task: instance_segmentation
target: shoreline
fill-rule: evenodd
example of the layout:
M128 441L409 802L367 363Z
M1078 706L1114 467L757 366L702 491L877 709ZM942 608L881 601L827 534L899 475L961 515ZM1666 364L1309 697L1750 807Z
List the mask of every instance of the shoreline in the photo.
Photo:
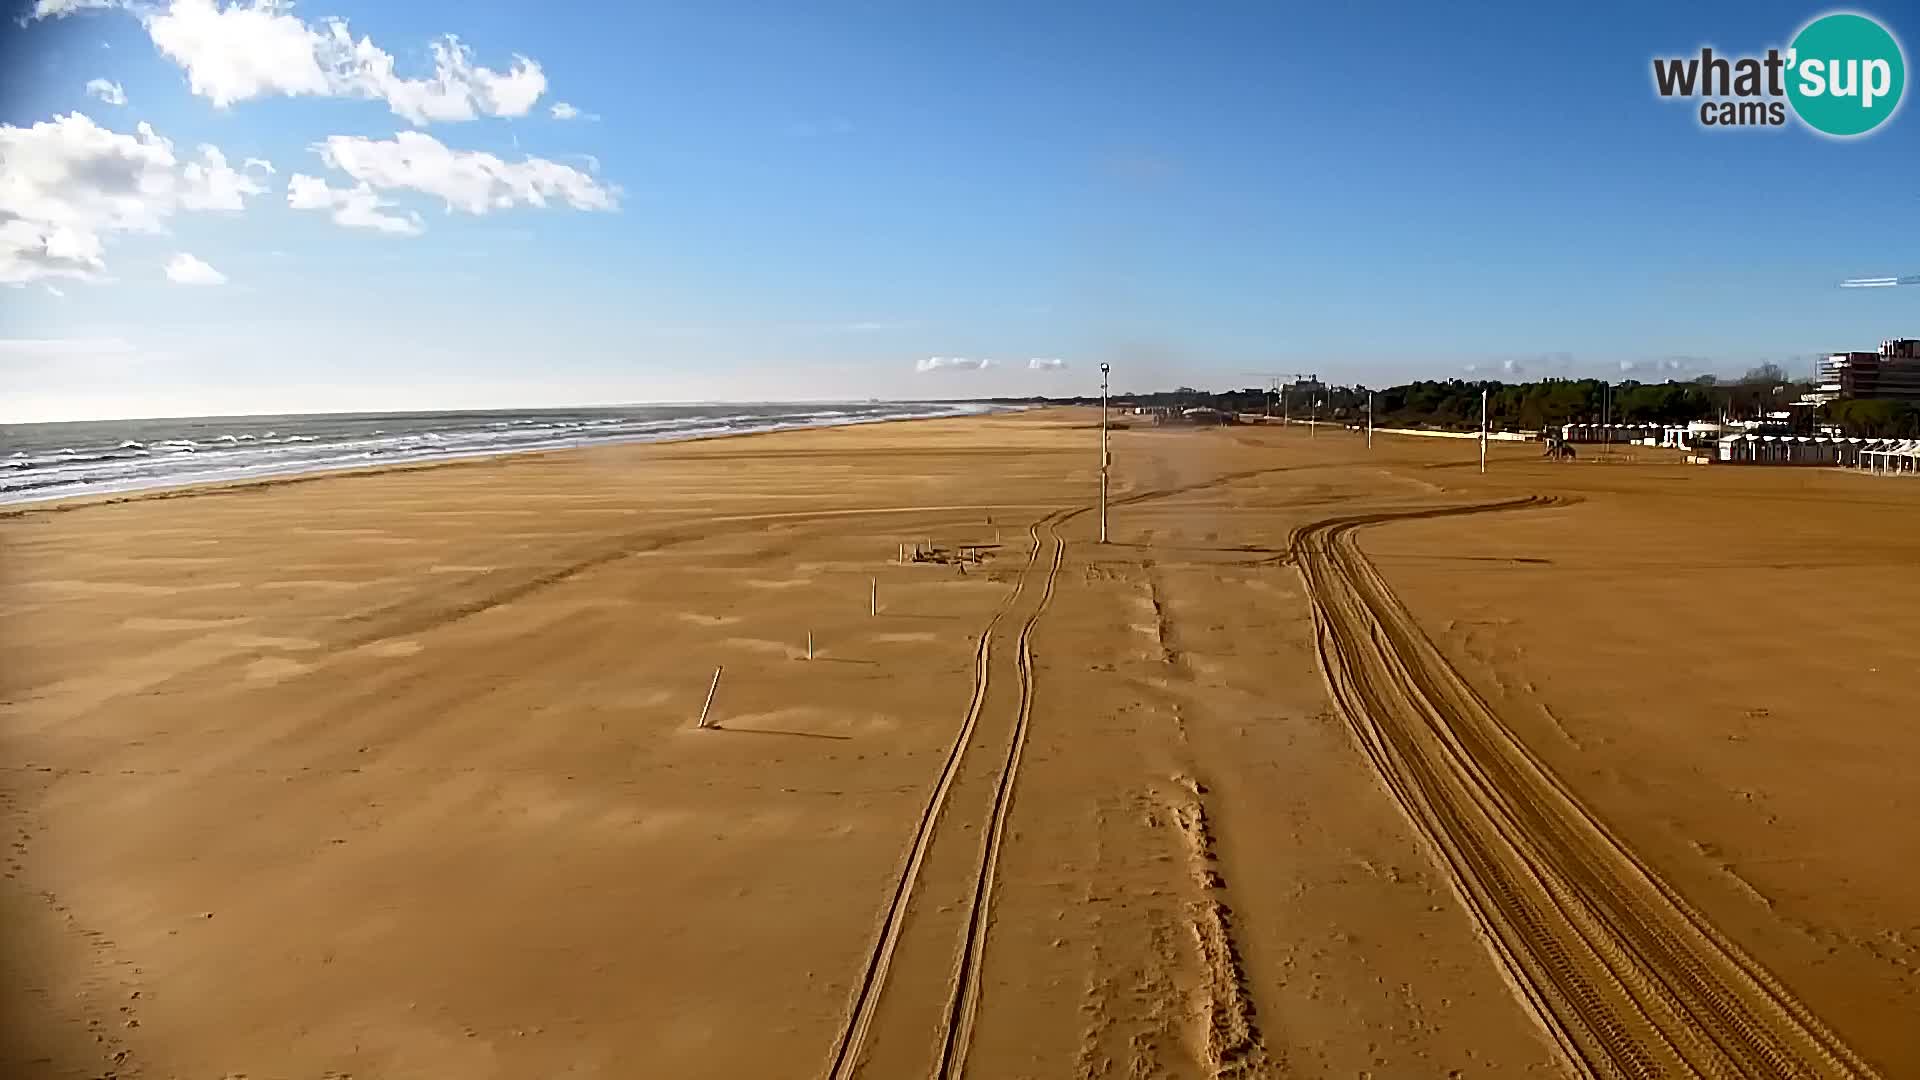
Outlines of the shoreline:
M985 405L981 412L850 419L835 423L776 425L754 430L693 434L652 438L643 436L581 443L567 446L479 451L383 464L324 467L309 470L160 485L96 493L64 495L0 503L0 519L13 519L36 513L51 513L145 501L240 493L333 478L394 474L481 464L510 458L523 459L620 447L685 444L814 430L827 430L878 425L976 419L1040 411L1047 407Z

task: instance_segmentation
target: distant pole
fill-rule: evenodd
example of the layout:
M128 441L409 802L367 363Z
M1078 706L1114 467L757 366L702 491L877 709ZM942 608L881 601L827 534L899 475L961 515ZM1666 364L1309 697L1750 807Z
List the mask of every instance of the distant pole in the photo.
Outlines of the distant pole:
M1488 438L1488 391L1483 387L1482 396L1482 408L1480 438L1480 471L1483 475L1486 471L1487 444Z
M1610 411L1611 395L1611 383L1608 379L1603 385L1603 439L1610 457L1610 446L1612 438Z
M810 629L807 633L807 659L811 662L814 658L814 637L813 633Z
M1368 397L1367 407L1368 411L1367 416L1367 448L1371 449L1373 442L1374 410L1374 394L1370 389Z
M709 692L705 700L697 725L701 729L708 727L708 715L722 674L723 666L716 666Z
M1099 543L1108 544L1108 501L1110 454L1108 443L1108 420L1109 364L1103 361L1100 366L1102 377L1101 448L1099 507L1100 511L1100 530Z
M1318 416L1318 412L1321 402L1319 398L1316 397L1311 400L1311 413L1310 438L1317 436Z
M1290 426L1290 401L1288 393L1288 387L1284 386L1280 389L1281 400L1283 407L1283 426Z
M877 579L870 577L870 616L877 616Z

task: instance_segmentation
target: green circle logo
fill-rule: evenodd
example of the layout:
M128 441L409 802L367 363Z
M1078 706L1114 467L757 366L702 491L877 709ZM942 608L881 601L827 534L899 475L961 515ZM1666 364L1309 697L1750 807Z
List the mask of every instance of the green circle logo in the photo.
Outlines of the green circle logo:
M1820 17L1803 28L1792 42L1789 53L1788 96L1797 115L1812 128L1831 136L1848 137L1868 133L1891 117L1899 105L1904 88L1904 58L1896 38L1875 20L1858 14L1838 13Z

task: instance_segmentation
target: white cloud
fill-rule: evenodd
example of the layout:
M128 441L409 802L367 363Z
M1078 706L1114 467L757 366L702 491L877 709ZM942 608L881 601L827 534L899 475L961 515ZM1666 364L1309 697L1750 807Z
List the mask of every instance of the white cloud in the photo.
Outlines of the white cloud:
M258 168L267 174L272 175L276 171L270 162L263 159L248 157L243 162L243 170Z
M451 34L429 46L435 58L435 75L425 79L404 79L395 74L393 57L364 37L354 42L343 20L330 21L322 53L331 56L337 92L386 100L393 112L419 127L435 121L466 121L480 115L515 117L526 115L546 89L547 81L540 64L518 55L507 73L473 65L470 51Z
M1063 358L1041 357L1034 357L1029 359L1028 366L1030 370L1053 371L1063 370L1068 366Z
M99 279L104 271L105 238L119 232L163 232L166 220L178 211L240 211L246 198L266 190L245 172L232 170L217 147L201 146L199 159L180 159L169 141L142 122L131 135L104 129L79 112L22 128L0 124L0 252L0 283L19 283L52 277Z
M65 297L65 292L52 284L48 284L43 287L49 294L56 297Z
M124 6L121 0L36 0L29 19L59 18L82 10L101 9Z
M352 188L332 188L323 179L295 173L288 182L288 203L292 209L327 210L335 223L345 227L366 229L398 235L416 236L424 231L424 224L416 212L403 216L381 212L392 203L380 199L368 183L362 182Z
M213 0L175 0L145 19L146 31L159 51L186 71L191 91L223 108L234 102L268 94L330 94L335 87L322 63L322 51L330 39L268 0L251 5L218 6Z
M553 118L561 120L568 120L576 118L581 115L580 110L571 104L564 102L559 102L551 106L550 113Z
M205 262L190 254L182 252L174 255L165 266L166 277L175 284L204 286L225 284L228 278Z
M618 189L603 185L586 172L549 160L532 156L513 164L488 153L452 150L425 133L403 131L388 141L356 136L331 136L316 147L325 163L376 190L411 190L443 199L448 209L477 215L521 205L544 207L554 200L580 210L613 210L617 205Z
M128 102L123 89L118 83L102 78L96 78L88 81L85 86L85 90L88 95L96 98L108 105L123 106Z
M989 359L979 359L959 357L935 357L922 358L916 365L917 372L926 373L945 370L968 370L972 371L983 370L993 366L993 361Z
M282 0L172 0L143 18L148 34L160 52L186 71L190 89L222 109L237 102L267 95L353 97L384 101L395 114L420 127L433 122L472 120L477 116L517 117L527 115L548 87L540 64L518 55L504 72L473 63L471 50L450 34L430 44L435 72L421 79L399 76L393 55L363 36L356 40L346 20L335 18L316 24L299 19Z
M244 209L244 197L265 193L265 186L242 171L235 171L229 167L223 154L215 147L202 145L203 162L189 162L182 171L187 185L181 203L186 209L238 211ZM248 159L248 166L264 166L267 173L272 174L272 166L258 159Z

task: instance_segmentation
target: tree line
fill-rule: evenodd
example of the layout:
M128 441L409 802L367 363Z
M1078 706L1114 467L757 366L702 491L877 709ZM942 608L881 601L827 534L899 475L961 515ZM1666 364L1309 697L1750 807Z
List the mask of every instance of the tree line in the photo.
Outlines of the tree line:
M1920 405L1883 401L1835 401L1818 410L1788 409L1812 384L1790 378L1778 365L1763 364L1734 379L1706 375L1687 381L1641 382L1636 380L1558 379L1513 383L1491 380L1424 380L1371 390L1376 426L1472 430L1480 423L1481 393L1487 391L1489 422L1497 430L1534 431L1567 423L1674 424L1703 420L1760 418L1775 412L1791 412L1796 429L1811 434L1818 425L1837 425L1845 434L1867 437L1920 437ZM1260 386L1219 392L1183 387L1170 391L1114 394L1111 401L1131 406L1180 409L1202 407L1231 412L1307 418L1316 411L1323 421L1355 423L1365 421L1369 386L1283 386L1284 397ZM1004 402L1098 404L1097 397L998 399Z

